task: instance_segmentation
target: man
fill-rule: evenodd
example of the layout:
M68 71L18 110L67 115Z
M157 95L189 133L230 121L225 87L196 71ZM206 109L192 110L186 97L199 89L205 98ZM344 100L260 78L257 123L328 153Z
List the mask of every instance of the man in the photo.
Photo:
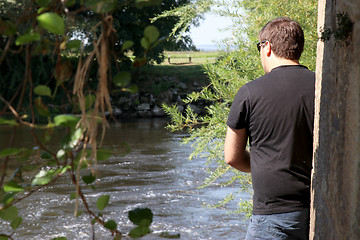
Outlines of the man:
M299 240L308 239L309 223L310 189L312 162L312 157L315 81L315 74L299 63L304 44L304 34L299 24L291 19L282 17L267 23L260 32L258 46L265 75L244 85L238 92L231 107L227 122L228 127L224 147L226 163L243 172L251 172L253 188L253 213L245 240L272 239L284 239ZM247 140L249 140L250 152L246 150Z

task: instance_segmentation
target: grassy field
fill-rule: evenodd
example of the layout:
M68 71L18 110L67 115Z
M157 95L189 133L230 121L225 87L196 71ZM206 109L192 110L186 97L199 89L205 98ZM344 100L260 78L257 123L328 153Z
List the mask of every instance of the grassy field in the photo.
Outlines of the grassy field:
M168 51L164 53L166 58L165 61L160 65L181 64L203 64L209 62L211 63L216 61L216 59L223 53L216 51L218 52L212 52L198 51L200 52L186 51L178 52L172 51ZM190 61L189 57L190 59L191 57L191 63ZM169 61L169 57L170 59L170 64Z

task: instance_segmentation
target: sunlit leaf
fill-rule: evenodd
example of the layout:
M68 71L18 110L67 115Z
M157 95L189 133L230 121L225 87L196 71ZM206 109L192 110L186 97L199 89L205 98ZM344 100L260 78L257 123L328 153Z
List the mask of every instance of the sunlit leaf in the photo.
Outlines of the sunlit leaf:
M39 185L45 185L52 181L57 175L60 175L66 172L70 167L71 166L66 166L58 169L44 170L42 170L36 175L31 184L32 186Z
M144 35L146 39L148 39L150 43L153 43L154 42L159 38L160 34L160 33L157 27L153 25L149 25L151 26L147 26L144 31Z
M122 72L117 73L113 79L113 83L118 87L123 87L127 86L130 82L131 80L131 76L130 72L126 71L122 71Z
M69 145L71 147L75 147L78 143L83 134L83 130L81 128L77 128L74 132L71 133Z
M3 188L5 192L19 192L24 191L24 188L20 185L18 183L11 181L13 182L9 182L5 184Z
M47 12L38 16L37 19L41 27L42 27L48 31L55 34L64 34L65 30L65 24L63 18L56 13L51 12Z
M97 208L101 211L108 205L110 197L109 195L103 195L101 196L97 199L97 200L96 204Z
M87 184L89 184L93 183L96 179L96 177L91 174L89 175L82 176L82 180Z
M134 42L129 40L125 41L122 45L122 51L126 50L130 48L134 45Z
M51 97L51 89L47 86L43 85L39 85L34 88L34 93L41 96L47 96Z
M75 116L76 115L66 114L62 114L54 117L54 122L56 126L65 126L75 128L75 127L79 120L79 117Z
M16 217L18 218L13 219L10 224L11 228L14 230L15 230L19 227L23 220L21 217Z
M34 32L30 32L25 34L21 36L20 36L16 39L15 43L17 46L31 42L35 41L39 41L41 39L41 35L38 33Z
M117 228L117 223L113 220L108 220L104 225L104 227L108 229L113 230Z
M11 206L4 209L1 209L0 212L0 218L6 221L11 221L16 218L18 217L18 210L15 206Z

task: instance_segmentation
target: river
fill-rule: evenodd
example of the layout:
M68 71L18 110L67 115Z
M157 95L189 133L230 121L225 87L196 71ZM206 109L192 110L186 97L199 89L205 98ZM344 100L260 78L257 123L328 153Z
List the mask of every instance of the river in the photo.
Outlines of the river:
M204 188L199 188L207 176L207 170L206 159L198 158L189 161L188 157L192 152L191 146L179 144L184 135L183 133L172 133L165 129L166 119L144 119L112 125L107 131L104 143L104 147L119 147L122 142L126 142L130 146L131 152L124 156L113 156L108 160L98 164L98 176L99 180L96 186L97 191L88 190L86 194L93 207L99 195L107 194L111 196L109 205L105 208L103 212L107 219L114 219L118 224L118 229L123 233L127 233L135 226L128 220L127 215L130 210L137 208L150 208L155 216L151 227L152 233L139 239L144 240L163 239L158 234L165 232L180 234L180 239L187 240L236 240L245 238L248 222L242 215L228 212L236 209L237 202L230 203L226 208L220 209L206 208L204 204L215 204L229 193L236 190L238 186L223 186L217 184ZM21 226L14 235L14 239L34 239L49 240L53 238L63 236L70 240L81 239L92 239L91 225L87 215L83 214L76 218L73 217L74 207L74 200L70 200L68 192L73 192L74 188L66 177L62 177L55 183L18 204L19 211L24 220ZM99 225L95 225L96 239L112 239L111 235ZM9 132L4 128L0 128L1 151L5 145ZM20 143L25 145L28 140L25 134L20 132L23 136ZM244 194L241 198L248 199L250 194ZM6 226L2 224L1 231Z

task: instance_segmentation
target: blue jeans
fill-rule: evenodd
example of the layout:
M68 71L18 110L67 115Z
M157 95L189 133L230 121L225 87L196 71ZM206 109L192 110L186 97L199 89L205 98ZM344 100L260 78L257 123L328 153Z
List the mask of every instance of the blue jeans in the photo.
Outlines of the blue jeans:
M286 213L267 215L254 215L251 217L246 237L246 240L309 240L309 209L304 209L304 210Z

